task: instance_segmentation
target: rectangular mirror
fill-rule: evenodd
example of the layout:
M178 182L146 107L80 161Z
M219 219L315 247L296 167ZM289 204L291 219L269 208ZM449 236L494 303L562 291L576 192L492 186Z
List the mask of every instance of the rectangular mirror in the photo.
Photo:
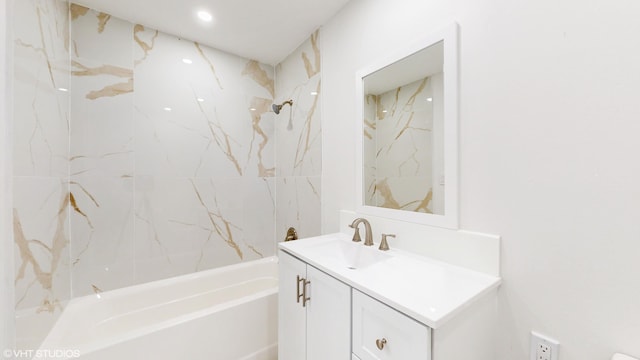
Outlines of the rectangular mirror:
M358 145L357 164L357 208L362 213L449 228L458 228L457 123L457 72L457 26L454 24L382 59L358 72L356 82L358 94L358 123L356 139Z

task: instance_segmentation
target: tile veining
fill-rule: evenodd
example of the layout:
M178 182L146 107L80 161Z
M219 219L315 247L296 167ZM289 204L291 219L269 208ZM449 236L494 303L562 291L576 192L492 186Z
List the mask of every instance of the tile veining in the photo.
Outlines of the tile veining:
M321 56L319 47L318 42L319 30L316 30L311 36L309 40L312 49L313 55L313 64L306 51L303 51L301 55L307 74L308 78L310 79L314 76L320 72Z
M241 261L243 259L243 255L242 251L235 241L233 235L232 228L239 230L243 230L226 219L220 210L218 205L218 201L216 197L213 198L213 202L214 208L208 206L202 196L197 187L192 180L193 189L200 204L206 211L211 227L207 229L210 232L209 239L214 233L230 247L234 250Z
M207 57L199 43L194 43L195 46L199 54L205 61L208 65L211 72L215 78L218 85L221 90L223 90L223 87L218 76L214 66L213 62Z
M290 110L283 110L277 117L276 125L277 141L277 200L276 230L282 237L289 226L294 226L301 236L312 236L320 234L320 218L321 134L320 111L321 83L321 55L319 41L321 34L319 30L313 33L307 41L294 51L276 67L276 88L279 95L276 102L281 102L285 99L293 99L294 105ZM291 116L292 127L287 126L286 116Z
M432 78L428 77L396 88L381 94L367 94L365 98L364 125L365 180L367 189L366 202L371 205L429 213L433 213L433 179L434 173L432 169L434 140L433 129L434 124L433 105L434 100Z
M111 15L104 13L103 14L102 12L97 15L99 23L98 28L98 33L103 33L107 24L111 18Z
M110 65L103 65L98 67L92 68L83 65L76 61L72 61L72 66L80 70L74 70L70 73L74 76L94 76L107 75L126 79L126 82L120 82L113 84L107 85L101 89L91 91L85 95L87 99L94 100L103 97L112 97L133 92L134 88L133 83L133 71L130 69L126 69Z
M137 23L134 27L134 39L138 46L143 52L143 57L135 61L136 65L142 62L147 58L149 54L153 49L155 45L155 41L159 34L159 31L155 30L149 32L145 31L145 27Z
M319 234L321 180L320 67L320 31L316 31L276 69L269 65L242 58L77 5L58 0L16 1L16 13L26 21L17 24L13 43L16 60L14 66L15 120L14 173L14 223L16 254L16 307L35 313L59 313L70 298L273 255L282 228L296 226L305 237ZM276 116L270 105L281 99L294 99L294 106ZM294 129L286 128L289 116Z
M248 156L251 156L254 143L257 135L262 139L258 146L257 156L258 160L258 176L263 177L268 177L275 176L275 167L266 167L263 153L269 141L269 136L261 126L260 123L263 119L263 115L269 112L272 101L271 99L267 99L254 97L251 102L251 106L250 110L252 119L253 133Z
M267 90L272 97L275 97L275 86L274 80L265 70L261 68L259 62L252 60L247 62L246 66L242 72L242 75L246 75L253 79L254 81Z
M54 207L47 206L48 210L57 209L53 219L49 218L53 222L48 224L51 229L50 238L44 238L32 237L25 225L24 218L29 217L29 222L43 220L34 216L42 215L43 208L35 215L30 213L24 216L22 210L15 208L13 214L13 226L15 243L20 257L16 262L17 268L15 281L16 285L17 306L21 307L23 302L31 302L23 305L37 305L36 312L53 312L57 309L62 310L61 300L65 302L66 298L58 299L59 294L54 286L54 280L57 272L63 265L69 240L66 233L66 223L68 216L68 207L70 199L70 193L62 193L55 207L55 196L58 188L52 193L43 195L47 196L44 201ZM34 297L34 291L41 293L40 297ZM40 290L33 288L36 282ZM17 200L23 200L22 195ZM64 191L64 183L61 190Z

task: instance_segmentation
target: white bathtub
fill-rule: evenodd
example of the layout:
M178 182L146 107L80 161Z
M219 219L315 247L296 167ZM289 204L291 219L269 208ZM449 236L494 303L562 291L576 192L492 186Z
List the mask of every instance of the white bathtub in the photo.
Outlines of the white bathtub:
M105 359L140 359L169 360L182 359L199 360L277 360L277 257L265 259L187 275L78 298L70 302L41 346L41 353L57 351L56 357L60 359L61 349L70 359L79 357L84 360Z

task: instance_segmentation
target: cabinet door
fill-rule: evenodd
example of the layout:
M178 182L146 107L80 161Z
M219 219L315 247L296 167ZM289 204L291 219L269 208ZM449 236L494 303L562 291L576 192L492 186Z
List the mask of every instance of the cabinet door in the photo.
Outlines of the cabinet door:
M310 299L307 303L307 360L351 360L351 288L347 285L311 266L307 266L307 278L310 282L307 292Z
M306 308L302 307L302 302L298 302L298 295L303 284L298 285L298 277L306 278L306 264L282 251L279 251L279 278L278 321L278 360L298 360L305 359L306 349L305 339L306 329Z

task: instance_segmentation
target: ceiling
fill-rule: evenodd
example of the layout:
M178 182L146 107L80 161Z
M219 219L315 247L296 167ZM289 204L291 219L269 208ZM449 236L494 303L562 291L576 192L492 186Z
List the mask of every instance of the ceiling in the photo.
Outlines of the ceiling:
M133 22L244 57L257 60L264 63L274 65L280 62L308 37L311 33L324 24L350 0L162 0L70 0L72 2ZM209 11L213 16L213 21L207 24L198 18L196 13L201 10Z

